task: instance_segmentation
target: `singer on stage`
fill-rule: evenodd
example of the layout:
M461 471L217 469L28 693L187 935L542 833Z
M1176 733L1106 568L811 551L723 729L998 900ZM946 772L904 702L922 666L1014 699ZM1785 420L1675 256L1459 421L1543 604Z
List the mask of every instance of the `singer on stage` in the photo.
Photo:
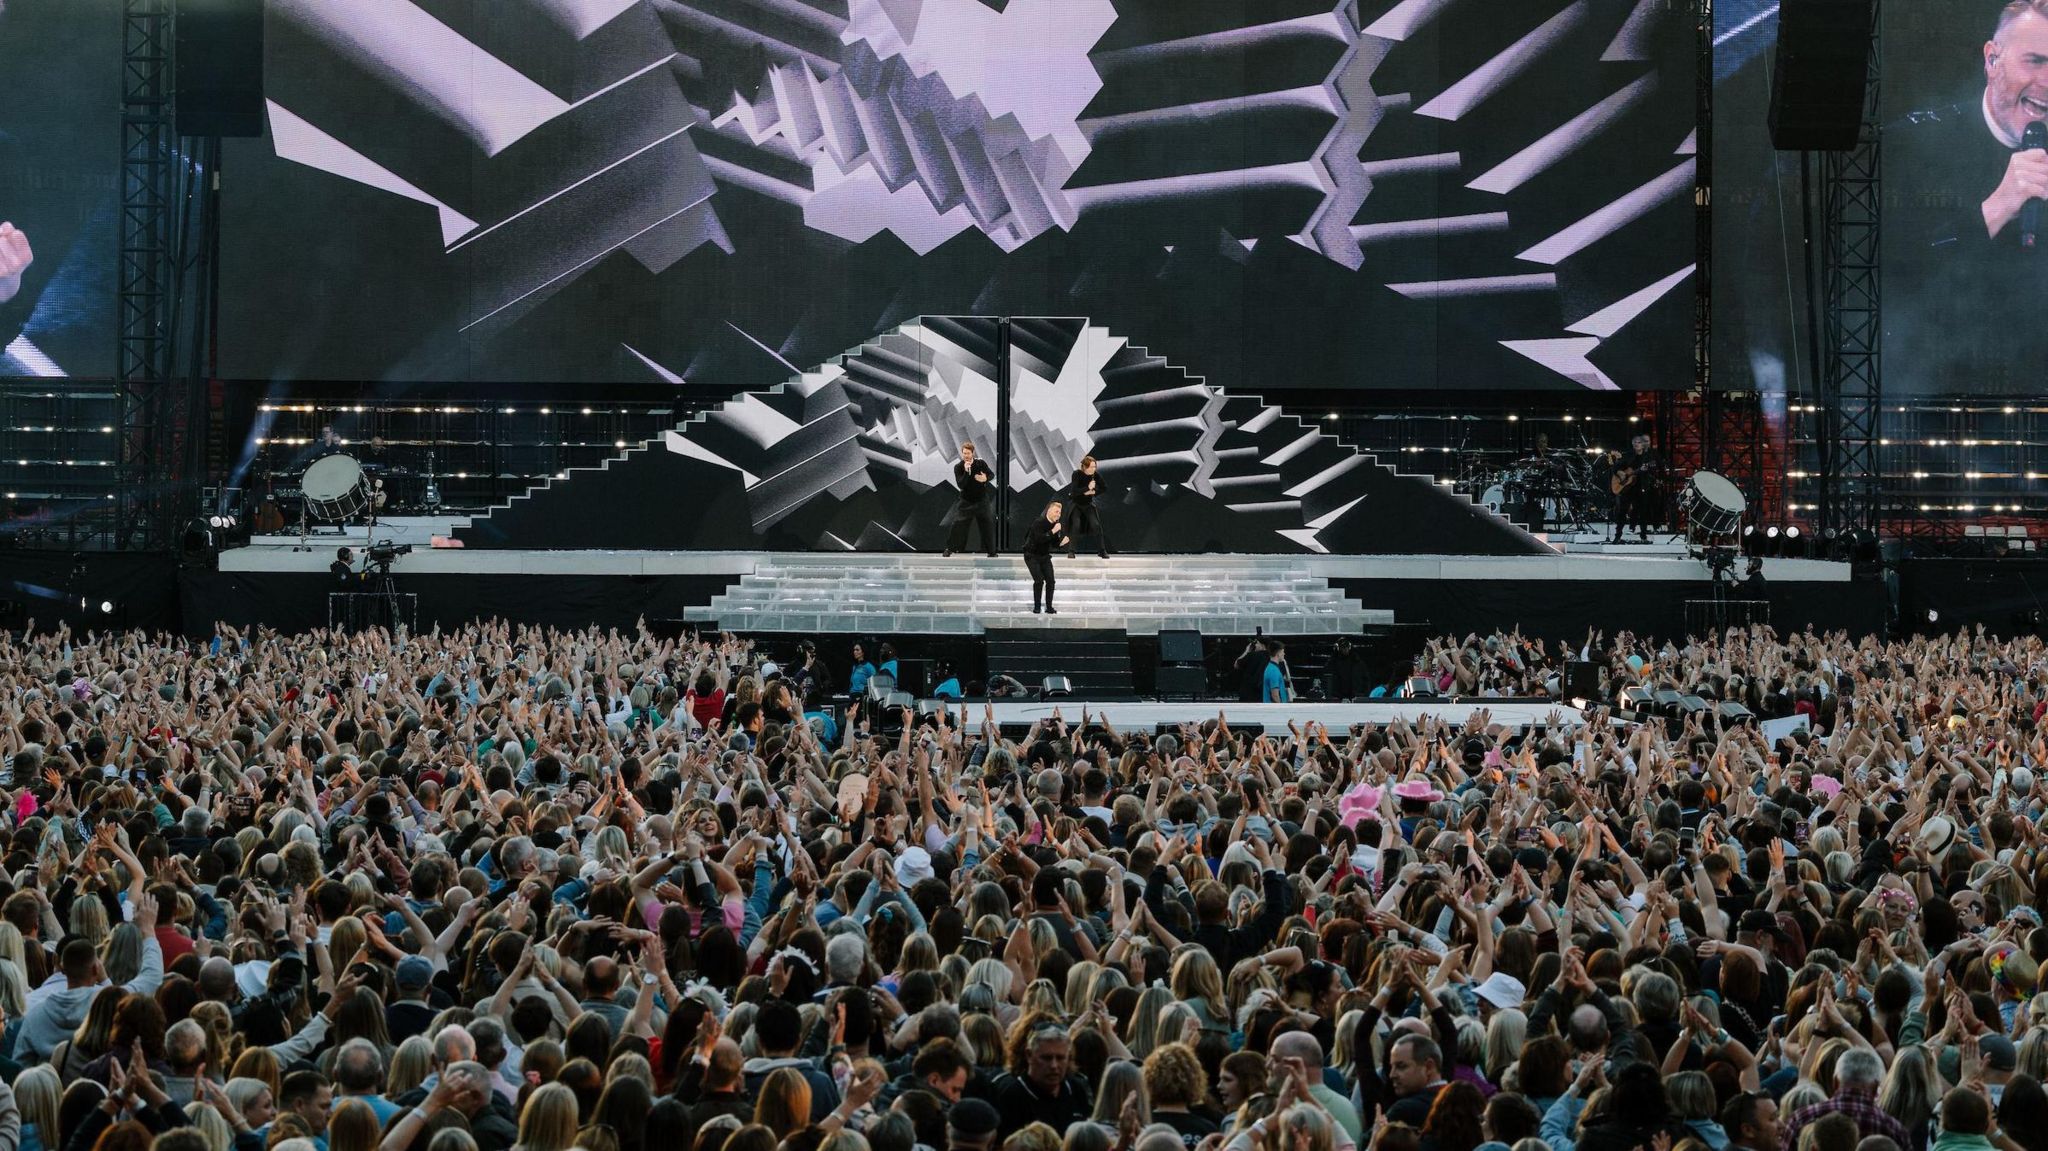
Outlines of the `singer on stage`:
M1909 382L1914 391L2008 392L2040 390L2040 365L2048 350L2041 300L2048 291L2048 225L2042 211L2048 192L2048 0L2012 0L2000 13L1979 56L1969 59L1967 86L1953 102L1921 108L1885 126L1885 284L1885 305L1887 376Z
M1068 544L1068 558L1075 557L1074 542L1084 533L1092 532L1096 537L1099 558L1108 558L1107 533L1098 502L1105 493L1095 457L1085 455L1071 480L1068 497L1073 506L1071 523L1072 535Z
M997 545L990 496L993 474L988 464L978 459L973 443L962 443L959 450L959 459L953 470L958 493L958 502L952 514L952 523L944 555L949 556L965 546L970 522L978 526L982 545L990 557L997 556Z
M1058 614L1052 603L1056 585L1052 554L1055 549L1070 546L1071 542L1061 521L1062 505L1058 500L1051 502L1029 530L1022 548L1022 553L1033 582L1033 614Z

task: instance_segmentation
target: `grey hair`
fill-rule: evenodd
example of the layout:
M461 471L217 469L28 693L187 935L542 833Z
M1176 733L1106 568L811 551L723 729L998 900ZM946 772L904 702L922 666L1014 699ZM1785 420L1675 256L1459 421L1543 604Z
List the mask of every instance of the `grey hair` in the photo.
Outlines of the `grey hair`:
M1883 1063L1875 1052L1864 1048L1853 1048L1840 1055L1836 1068L1836 1081L1838 1086L1854 1085L1874 1088L1881 1084L1884 1077Z
M826 973L835 983L852 983L858 979L866 961L866 941L861 935L849 932L835 935L827 942L825 960Z

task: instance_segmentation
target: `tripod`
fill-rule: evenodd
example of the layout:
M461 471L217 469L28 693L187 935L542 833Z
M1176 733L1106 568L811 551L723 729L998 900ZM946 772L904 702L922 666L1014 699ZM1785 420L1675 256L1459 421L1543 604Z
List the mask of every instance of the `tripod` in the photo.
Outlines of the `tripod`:
M368 602L374 605L371 623L382 622L391 634L396 635L399 629L401 620L401 607L390 560L373 563L372 568L366 575Z

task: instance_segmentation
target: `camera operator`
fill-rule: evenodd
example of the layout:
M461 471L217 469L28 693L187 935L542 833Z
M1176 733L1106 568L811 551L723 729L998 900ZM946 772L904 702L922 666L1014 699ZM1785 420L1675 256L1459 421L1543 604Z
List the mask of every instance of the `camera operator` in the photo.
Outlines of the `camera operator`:
M349 547L338 548L336 560L329 565L336 591L353 591L361 583L362 575L353 569L354 554Z

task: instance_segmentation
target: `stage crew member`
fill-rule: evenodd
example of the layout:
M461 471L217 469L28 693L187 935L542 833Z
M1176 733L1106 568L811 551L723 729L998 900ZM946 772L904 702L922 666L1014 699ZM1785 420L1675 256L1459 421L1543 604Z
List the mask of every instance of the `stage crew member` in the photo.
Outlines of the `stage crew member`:
M1088 455L1082 457L1079 468L1072 477L1068 494L1073 512L1071 523L1072 531L1068 548L1068 558L1074 558L1074 540L1084 533L1093 533L1097 539L1099 557L1107 558L1107 535L1098 500L1104 494L1095 457Z
M1062 504L1056 500L1049 504L1041 517L1033 522L1023 546L1023 556L1033 582L1033 614L1058 614L1052 603L1056 584L1052 558L1054 547L1071 547L1071 542L1061 522Z
M944 554L948 557L965 546L969 522L978 525L982 544L991 558L998 554L990 496L993 474L988 464L978 459L973 443L963 443L960 447L960 458L953 470L959 496Z

